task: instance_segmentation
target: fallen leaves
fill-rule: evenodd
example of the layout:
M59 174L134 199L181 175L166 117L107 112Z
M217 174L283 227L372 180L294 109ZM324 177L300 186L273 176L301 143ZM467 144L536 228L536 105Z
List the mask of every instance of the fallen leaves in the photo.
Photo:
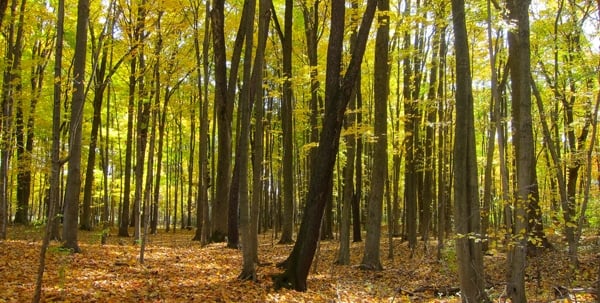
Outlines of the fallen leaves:
M393 260L382 258L384 271L364 271L359 268L364 243L351 243L351 266L333 265L337 255L338 241L322 241L319 253L319 267L310 271L307 293L290 290L273 290L271 277L281 271L274 266L286 258L293 246L274 244L271 234L260 236L259 256L261 264L257 269L258 283L236 280L242 266L241 251L226 248L225 244L213 244L203 247L192 241L193 231L179 231L150 236L144 266L138 263L139 247L116 237L109 237L108 245L99 245L98 234L81 232L80 243L83 253L71 254L59 248L57 243L53 243L47 254L47 269L44 277L43 300L47 302L345 302L460 302L455 290L458 285L455 258L450 247L445 251L444 260L435 259L435 243L429 243L428 254L422 249L413 251L412 259L406 244L395 238L393 243L395 255ZM526 275L529 301L547 301L555 299L554 289L559 286L571 289L591 289L597 276L598 261L594 254L598 244L590 243L591 247L581 253L582 267L572 276L565 253L561 250L551 251L530 260ZM0 302L17 302L30 301L33 293L41 237L30 230L26 232L15 227L10 240L0 242ZM505 263L504 253L485 257L486 278L492 299L498 300L504 291ZM574 292L568 295L580 301L594 299L589 292ZM387 243L382 243L382 251L387 251Z

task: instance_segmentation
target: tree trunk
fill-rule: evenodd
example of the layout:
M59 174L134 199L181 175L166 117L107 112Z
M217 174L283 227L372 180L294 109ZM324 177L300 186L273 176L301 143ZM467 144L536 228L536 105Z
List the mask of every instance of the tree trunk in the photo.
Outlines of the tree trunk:
M228 225L228 230L227 247L232 248L239 248L239 232L242 227L241 222L238 227L238 212L241 221L242 211L240 208L244 207L245 215L248 215L248 209L249 205L248 198L248 153L251 118L252 106L250 91L252 72L252 56L254 44L253 34L254 30L254 18L256 7L256 1L245 2L240 29L244 29L243 36L245 40L245 52L244 57L249 59L244 61L243 81L243 85L240 93L238 110L237 114L239 118L238 123L237 142L235 154L235 161L229 194ZM245 222L245 229L249 228L249 222ZM246 204L242 207L241 203Z
M137 76L138 91L137 119L136 128L136 154L134 204L133 211L134 235L134 241L139 241L141 236L141 213L143 189L142 187L143 183L144 168L146 149L147 145L151 103L144 82L144 76ZM144 52L145 28L146 10L146 1L143 0L138 7L136 28L134 33L136 42L141 44L137 55L139 68L142 73L146 71L146 66Z
M361 268L372 270L383 270L380 259L380 245L382 212L383 198L388 171L387 166L388 161L387 152L387 104L389 92L389 64L388 60L389 38L389 0L378 0L378 24L375 43L374 82L374 132L375 138L373 160L373 170L370 183L371 187L368 204L367 230L364 254L361 264Z
M264 0L259 0L258 40L257 49L252 70L252 78L249 84L249 94L250 110L254 107L254 115L255 127L252 158L252 188L251 205L246 205L248 208L244 211L250 215L246 219L247 226L243 233L243 245L242 247L244 259L242 272L239 277L246 280L256 280L256 272L255 265L258 261L258 219L260 202L262 194L262 180L264 171L263 164L263 113L264 109L262 84L263 80L264 58L265 51L268 34L268 28L270 17L270 1ZM255 106L251 105L256 102Z
M274 282L276 287L292 288L299 291L305 291L307 287L306 280L315 252L319 236L319 231L327 197L331 190L334 166L339 146L340 133L347 104L351 97L366 46L366 43L377 4L375 0L368 1L358 34L357 43L344 76L341 80L341 62L344 31L345 5L344 0L336 0L332 2L331 29L327 56L326 101L324 123L317 150L316 165L320 170L311 170L310 184L304 213L296 243L290 255L285 263L286 271L276 277Z
M483 242L483 248L485 252L489 249L490 241L494 240L489 238L490 206L492 202L493 165L493 160L496 140L495 140L498 130L498 126L501 122L500 117L500 103L498 91L498 74L496 68L496 53L494 49L494 42L492 36L492 19L491 0L487 0L487 28L488 48L490 68L491 86L490 111L490 122L488 130L487 139L486 162L484 174L483 205L482 230L487 240Z
M416 106L412 98L411 87L413 74L410 56L405 55L403 62L404 71L403 72L403 89L405 120L404 128L405 132L404 145L405 156L404 185L404 192L405 218L404 229L406 233L405 237L408 239L409 247L412 250L416 248L418 219L417 218L417 183L416 148L416 139L418 128L417 129L418 122L416 121L417 111ZM408 29L404 34L403 49L408 52L411 47L410 42L411 37ZM405 10L402 15L409 15L411 10L410 0L407 0Z
M130 219L132 215L130 212L131 206L131 186L132 178L131 173L133 169L132 166L133 148L137 141L133 139L134 132L133 125L135 118L135 105L136 87L138 84L138 69L137 71L139 53L138 55L132 57L130 63L130 67L128 91L128 104L127 115L128 119L127 124L125 161L125 176L123 193L124 193L122 209L120 217L119 236L124 237L129 237L128 227L133 223ZM133 29L132 27L133 34L130 37L131 48L141 46L143 45L139 41L143 27L138 23Z
M200 241L203 245L207 243L210 227L208 207L209 174L208 167L208 137L209 133L208 116L209 105L208 98L208 53L210 34L209 9L209 4L206 3L205 23L204 32L205 34L201 51L200 46L200 41L196 34L194 38L197 70L199 74L197 84L199 96L203 97L200 103L200 113L199 158L199 171L198 175L200 188L199 190L197 204L197 227L194 240ZM201 1L194 4L196 12L194 21L195 33L199 32L198 18L200 5ZM201 75L203 71L204 81L203 83Z
M99 38L99 43L101 50L93 50L97 57L102 52L101 58L94 58L95 66L93 110L92 124L89 147L85 178L82 211L80 221L80 228L83 230L92 230L91 213L92 190L94 181L94 175L96 156L96 150L98 138L98 134L101 122L101 116L102 104L104 97L104 91L107 85L105 78L108 55L108 50L102 46L104 34L103 31Z
M53 89L52 132L51 162L50 185L48 197L48 208L47 223L45 229L45 234L40 251L39 264L36 281L36 286L32 303L40 303L43 280L43 276L45 269L45 255L50 241L53 237L54 222L58 221L56 216L59 197L60 150L61 94L61 81L54 81ZM54 60L54 79L62 79L62 57L64 22L64 0L58 0L56 34L56 46Z
M466 25L465 16L464 0L452 0L452 16L455 40L456 74L456 132L454 148L454 191L455 217L460 219L455 222L457 236L456 243L456 250L458 262L458 271L461 289L462 302L490 302L486 294L483 267L483 256L481 244L481 231L478 181L477 170L477 158L475 142L474 115L473 100L470 67L470 58Z
M31 178L30 169L28 163L28 156L25 150L25 129L23 113L23 102L24 97L22 83L22 68L21 64L23 48L23 37L24 17L26 6L26 1L21 1L19 8L19 18L17 25L17 36L11 49L12 57L11 93L12 102L16 102L15 129L17 159L18 163L17 184L17 208L15 214L15 223L24 224L28 224L29 202L29 198L31 190Z
M362 166L362 157L363 143L362 136L357 136L356 141L355 169L356 181L355 179L356 184L354 196L352 200L352 219L353 237L352 235L353 242L362 242L361 223L361 210L363 169ZM362 124L362 114L360 109L362 108L362 93L360 88L362 80L359 74L357 78L356 97L356 109L358 109L356 116L356 124L359 128Z
M280 34L282 46L283 66L283 90L281 114L282 128L283 152L282 164L283 168L283 209L282 232L279 244L293 243L294 211L295 206L294 195L294 169L293 165L294 153L293 154L294 147L293 143L294 133L292 122L293 121L292 84L292 44L293 4L293 0L285 0L284 32Z
M10 12L13 17L9 26L8 33L8 49L6 61L11 63L5 67L2 88L2 119L1 131L2 133L0 145L0 240L6 239L6 230L9 216L10 192L9 176L10 160L12 155L13 127L13 107L16 100L20 98L20 65L22 53L23 27L23 18L24 6L22 11L18 13L20 22L16 21L17 10L18 4L17 0L12 0Z
M154 170L154 159L156 136L156 126L158 118L160 103L161 77L161 64L162 62L160 54L162 50L162 40L161 21L164 11L158 11L155 27L155 32L157 36L156 46L154 51L155 59L153 69L154 99L154 103L150 111L151 121L149 121L148 127L151 127L150 134L150 139L148 149L148 157L145 165L147 165L146 174L145 186L143 194L143 206L142 219L143 233L141 238L140 253L139 259L140 264L144 264L145 249L150 228L150 217L152 201L152 194ZM168 101L168 88L165 97Z
M254 18L256 7L256 0L245 2L243 14L245 22L246 55L248 60L244 60L243 86L241 90L241 95L239 99L238 117L240 117L234 172L234 178L236 182L232 181L230 201L236 199L235 207L239 207L239 228L242 233L242 244L243 260L242 271L238 278L244 280L256 280L255 261L252 257L251 241L249 189L248 179L249 163L249 154L251 118L253 104L254 100L252 94L251 87L253 84L251 79L252 75L252 56L254 24ZM228 247L232 247L233 243L228 238ZM229 228L236 228L236 238L238 227L229 225ZM230 203L230 220L232 212L231 207L235 205ZM232 248L237 248L238 239L235 239L235 246ZM229 230L230 236L233 232ZM237 208L235 214L237 218Z
M65 16L64 0L59 0L57 12L56 39L55 43L56 47L54 55L54 79L59 80L54 82L53 88L52 121L51 169L50 175L48 196L47 213L48 220L46 230L49 240L60 240L60 229L58 216L61 196L60 189L61 162L60 157L61 150L60 145L62 114L61 115L62 87L63 80L62 75L62 71L64 24L64 14ZM43 272L46 260L42 257L38 274L43 276ZM42 276L38 278L42 281Z
M238 74L238 69L243 42L243 21L240 25L233 49L233 53L229 62L226 57L226 50L224 30L224 0L213 0L213 8L211 14L215 68L215 98L214 103L218 133L217 142L218 148L215 189L215 195L213 203L211 239L212 242L221 242L225 241L228 226L229 190L231 179L231 159L232 133L231 126L232 120L233 102ZM227 66L229 66L229 81L227 81Z
M517 24L508 33L510 63L510 70L514 132L514 137L513 141L515 145L517 170L516 174L517 184L517 196L514 206L512 233L515 241L508 252L507 263L508 267L507 274L507 294L514 303L526 302L525 286L524 282L528 236L528 207L533 201L533 188L537 186L535 175L535 159L533 151L534 145L532 129L531 106L531 89L529 76L530 70L529 27L528 13L530 1L506 0L510 19Z
M65 192L65 202L63 233L64 241L63 246L75 252L81 251L78 245L78 228L79 200L81 181L81 164L83 107L85 100L85 88L84 90L87 46L87 29L89 14L89 0L78 0L78 7L77 26L75 52L73 67L73 91L71 111L69 147L69 157L67 181Z

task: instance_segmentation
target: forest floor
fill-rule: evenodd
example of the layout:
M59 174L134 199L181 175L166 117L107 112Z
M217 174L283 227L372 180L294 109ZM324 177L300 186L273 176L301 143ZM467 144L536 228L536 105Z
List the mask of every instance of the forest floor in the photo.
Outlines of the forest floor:
M174 233L160 232L149 237L144 266L138 263L139 245L133 245L130 239L110 236L106 245L100 245L100 232L80 232L80 243L83 253L73 254L61 249L58 243L52 243L47 255L47 265L44 279L43 300L47 302L461 302L455 290L458 286L456 258L451 244L443 250L444 258L439 262L436 257L436 242L429 242L426 251L424 242L420 242L412 257L406 243L397 238L393 240L394 259L387 259L389 244L386 238L381 246L383 271L364 271L358 268L362 255L364 243L351 243L351 266L334 265L338 246L338 241L322 241L308 281L308 292L272 289L272 275L282 272L274 265L287 257L293 245L278 245L276 237L271 233L260 235L258 278L257 283L237 280L242 264L241 251L227 248L223 243L213 244L203 247L192 241L193 231L178 231ZM564 247L555 243L556 248L529 259L526 277L528 302L548 302L556 300L564 302L594 302L594 284L598 277L599 260L597 254L600 250L596 236L583 239L580 251L580 268L571 271ZM42 234L42 229L13 227L9 229L9 240L0 241L0 302L31 302L35 285ZM505 252L485 256L485 270L490 298L496 302L505 302ZM571 296L557 300L568 292Z

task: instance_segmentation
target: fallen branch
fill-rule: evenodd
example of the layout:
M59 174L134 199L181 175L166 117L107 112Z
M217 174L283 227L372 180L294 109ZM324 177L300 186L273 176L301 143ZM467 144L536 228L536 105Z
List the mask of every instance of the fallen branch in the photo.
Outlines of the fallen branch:
M453 287L449 286L443 287L423 286L414 290L413 292L418 293L431 292L440 297L454 296L458 294L460 292L460 288L458 287Z

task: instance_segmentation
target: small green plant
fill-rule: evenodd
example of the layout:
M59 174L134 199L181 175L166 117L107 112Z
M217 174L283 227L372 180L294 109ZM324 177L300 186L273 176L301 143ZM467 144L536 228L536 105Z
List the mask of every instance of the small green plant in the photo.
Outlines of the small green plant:
M443 265L443 269L451 273L457 273L458 271L458 265L456 252L455 248L454 241L452 241L446 245L442 251L442 258L439 262Z

